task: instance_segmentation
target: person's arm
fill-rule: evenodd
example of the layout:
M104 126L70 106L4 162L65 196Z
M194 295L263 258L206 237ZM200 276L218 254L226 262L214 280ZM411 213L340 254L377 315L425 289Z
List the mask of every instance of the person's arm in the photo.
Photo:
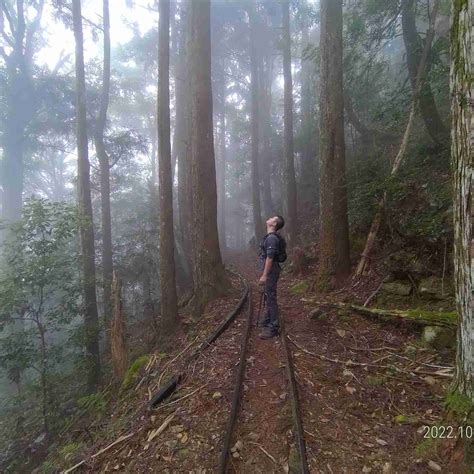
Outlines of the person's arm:
M259 282L264 283L265 283L273 263L273 257L267 257L265 261L264 269L261 277L260 278Z

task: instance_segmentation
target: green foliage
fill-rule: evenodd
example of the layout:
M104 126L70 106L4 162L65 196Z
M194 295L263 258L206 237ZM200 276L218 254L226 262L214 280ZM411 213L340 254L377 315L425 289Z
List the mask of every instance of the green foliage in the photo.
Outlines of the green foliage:
M409 416L401 414L394 417L394 421L398 424L414 424L419 422L418 418L414 416Z
M4 369L11 379L17 381L21 378L25 386L24 397L28 392L36 403L28 403L32 411L40 406L45 426L52 427L54 405L61 390L60 377L57 369L66 367L67 361L77 354L77 348L68 343L67 334L74 326L74 320L80 316L80 292L78 279L78 264L73 245L73 240L77 227L76 211L73 206L63 203L54 203L44 199L30 199L25 202L21 221L8 231L8 238L4 250L4 262L0 276L0 332L0 367Z
M302 294L306 292L309 288L309 284L308 281L304 280L297 283L290 288L290 291L295 294Z
M107 402L103 393L98 392L98 393L91 394L80 398L77 401L78 407L87 410L91 414L103 414L105 411L107 406Z
M385 382L387 377L374 375L370 375L366 377L366 381L368 385L374 387L378 386L382 386Z
M445 403L445 407L449 410L453 412L458 418L462 418L472 411L474 407L473 403L468 396L462 394L458 391L452 391L446 396Z
M440 442L440 438L430 437L425 439L424 439L416 446L415 451L417 455L423 458L428 458L437 454L439 442Z
M123 390L127 390L131 386L135 379L138 373L143 366L147 364L150 359L150 355L143 355L136 359L129 368L126 373L123 380L121 388Z

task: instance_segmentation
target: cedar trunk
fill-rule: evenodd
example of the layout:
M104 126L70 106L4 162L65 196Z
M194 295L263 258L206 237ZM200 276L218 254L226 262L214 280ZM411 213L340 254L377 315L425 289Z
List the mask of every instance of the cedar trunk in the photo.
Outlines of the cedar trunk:
M451 76L452 140L451 152L454 177L454 257L457 310L459 314L457 357L457 366L455 382L456 388L474 403L474 368L473 271L474 267L473 260L474 251L473 232L473 208L472 204L474 161L473 147L474 143L474 95L472 78L474 73L473 49L474 39L474 7L471 1L453 1L453 18L451 36L451 51L452 55Z
M162 323L162 330L164 334L170 334L174 332L178 323L177 310L176 278L175 271L174 247L173 209L170 128L169 62L170 54L169 40L170 36L169 30L170 22L170 0L159 0L159 30L158 87L158 141L160 213L160 251L159 260L160 282L160 300Z
M95 145L100 167L101 218L102 230L102 264L104 320L106 327L109 323L111 314L111 290L113 270L112 239L111 213L110 196L110 168L108 155L105 149L104 138L104 131L106 122L110 90L110 67L111 62L110 41L109 0L103 0L103 23L104 35L103 48L104 52L103 65L103 79L99 115L96 123L95 138Z
M320 46L321 50L320 131L320 262L319 271L320 283L322 287L328 286L332 277L340 278L348 275L350 270L350 264L345 167L345 156L343 100L342 41L342 0L321 0L321 35Z
M259 148L259 108L258 79L258 64L256 30L257 29L255 8L253 5L248 9L250 33L250 58L251 80L251 119L250 123L251 131L251 174L253 219L255 240L257 243L263 234L263 224L261 214L259 168L258 162Z
M316 128L313 117L312 71L313 65L313 61L305 58L304 53L309 44L309 29L307 19L303 18L302 30L301 53L301 118L302 124L301 165L301 186L300 188L301 200L305 208L313 209L317 207L317 197L319 193L319 179L316 153L314 143L314 133ZM307 1L303 0L302 4L303 12L307 11Z
M180 42L178 49L179 55L176 71L176 133L181 130L177 137L178 184L178 202L179 240L185 256L187 274L191 274L193 258L193 248L191 235L192 225L192 214L193 204L191 188L191 154L192 150L191 115L191 96L189 71L190 67L191 31L191 21L190 2L186 1L182 6L182 12ZM188 280L193 280L191 275Z
M76 111L78 170L78 205L80 216L80 232L84 305L85 347L88 369L87 386L89 391L94 391L100 380L101 372L99 346L99 326L96 293L96 278L93 221L90 182L90 167L88 151L85 75L84 70L83 40L81 6L81 0L73 0L73 24L75 40L76 97Z
M283 24L283 64L284 86L284 129L285 185L285 197L284 199L285 217L287 224L287 235L289 243L294 243L296 239L298 231L297 224L297 195L294 160L293 127L293 88L291 68L291 47L290 24L289 1L285 0L282 4Z
M191 18L190 62L191 100L192 137L191 172L193 206L192 223L192 233L194 250L193 271L194 294L192 304L194 315L198 315L209 300L223 293L228 285L220 253L217 225L217 198L213 130L213 116L211 74L210 7L210 0L201 0L197 2L191 2L189 6Z
M226 90L225 77L222 89L223 90L220 107L220 162L221 160L220 167L219 191L220 201L220 222L219 229L220 241L222 249L225 250L227 246L226 231L226 181L227 159L226 134Z

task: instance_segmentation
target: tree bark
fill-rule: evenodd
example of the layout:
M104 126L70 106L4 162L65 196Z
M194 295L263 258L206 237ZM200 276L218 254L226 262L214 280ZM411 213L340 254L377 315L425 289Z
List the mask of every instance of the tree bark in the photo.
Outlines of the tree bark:
M219 191L220 203L219 210L220 220L219 231L221 248L225 250L227 246L226 231L226 182L227 160L226 131L226 86L225 79L224 77L222 87L222 94L220 106L220 164Z
M416 29L415 4L415 0L402 0L402 21L403 37L406 51L407 65L413 92L416 88L417 72L421 59L423 48L423 44ZM442 121L436 105L429 81L426 77L430 67L429 59L428 58L426 70L421 79L421 88L419 96L419 105L421 114L428 132L433 141L438 144L445 146L449 141L449 133L447 128Z
M286 233L288 240L290 244L295 242L298 233L297 204L297 195L294 160L293 123L293 88L291 66L291 47L290 24L289 0L282 1L283 29L283 64L284 86L284 127L285 187L284 211L287 224Z
M113 268L112 233L110 195L110 169L109 158L105 148L104 139L104 131L106 124L110 90L110 73L111 61L109 0L103 0L103 30L104 34L103 47L104 54L103 65L103 77L99 115L96 122L95 137L95 145L100 167L101 218L102 230L102 267L103 289L103 301L104 321L106 326L109 324L111 315L111 291Z
M272 129L271 118L272 96L273 64L273 52L268 50L260 63L261 69L259 73L260 101L260 106L261 114L260 121L262 125L262 173L262 191L263 207L265 216L270 216L276 213L274 207L272 196L271 179L271 168L272 160L271 137ZM268 24L264 27L268 30Z
M472 203L474 167L474 95L472 78L474 74L474 5L468 1L453 1L453 17L451 35L451 89L452 135L451 153L454 178L454 253L456 300L459 317L457 355L457 365L455 381L455 387L474 402L474 324L473 315L474 301L473 297L474 283L473 278L474 262L473 219L474 209Z
M170 0L159 0L159 38L158 85L158 128L160 216L160 253L159 260L160 282L160 300L162 324L162 330L165 335L172 334L176 329L178 321L177 309L176 276L174 253L174 240L172 182L170 124L169 62L170 56L170 34L169 30L170 24Z
M221 259L217 227L217 197L213 131L213 115L211 77L210 5L210 0L201 0L190 3L191 25L190 75L192 100L191 104L192 132L192 141L191 165L193 205L192 232L194 249L193 270L194 293L191 306L195 316L199 314L207 302L215 297L224 293L228 286L228 282Z
M185 1L182 6L181 15L181 22L180 42L178 47L179 57L176 72L175 82L176 86L176 123L177 145L178 177L178 204L179 238L180 243L185 259L186 280L192 287L192 275L193 249L191 235L192 200L191 183L191 153L192 149L191 120L191 96L189 75L191 39L191 26L190 1Z
M305 49L309 44L309 28L305 14L301 28L302 33L301 50L301 109L302 131L301 170L301 183L300 187L301 201L305 208L313 209L317 207L317 197L319 193L319 176L317 162L317 155L314 144L314 136L316 128L313 117L313 100L311 74L313 67L313 61L304 58L304 53ZM308 8L306 0L303 0L301 5L304 13L306 13Z
M253 222L255 241L257 242L262 238L263 232L263 224L261 215L259 167L259 133L260 119L259 115L258 76L258 65L257 40L256 36L257 30L255 6L251 5L248 10L250 35L250 49L251 89L251 117L250 121L251 133L251 175L252 197Z
M342 0L321 0L321 80L320 103L321 112L320 123L320 258L319 275L321 287L330 286L332 277L338 279L347 276L350 270L350 254L348 228L346 180L345 171L345 154L343 102L342 39Z
M84 317L86 356L88 368L87 387L90 392L94 391L100 380L101 372L99 346L99 326L96 293L95 253L94 244L94 237L90 182L90 166L88 152L85 76L84 69L83 40L81 5L81 0L73 0L73 24L75 40L76 97L76 112L78 167L78 204L80 216L80 232L84 303Z

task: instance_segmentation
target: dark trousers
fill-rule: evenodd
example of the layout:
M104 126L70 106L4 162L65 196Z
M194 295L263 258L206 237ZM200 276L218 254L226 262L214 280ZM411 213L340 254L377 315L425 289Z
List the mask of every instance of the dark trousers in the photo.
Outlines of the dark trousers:
M277 285L281 270L279 264L275 262L272 266L267 278L264 291L266 300L266 311L263 320L262 325L270 328L275 331L278 331L279 325L277 295Z

